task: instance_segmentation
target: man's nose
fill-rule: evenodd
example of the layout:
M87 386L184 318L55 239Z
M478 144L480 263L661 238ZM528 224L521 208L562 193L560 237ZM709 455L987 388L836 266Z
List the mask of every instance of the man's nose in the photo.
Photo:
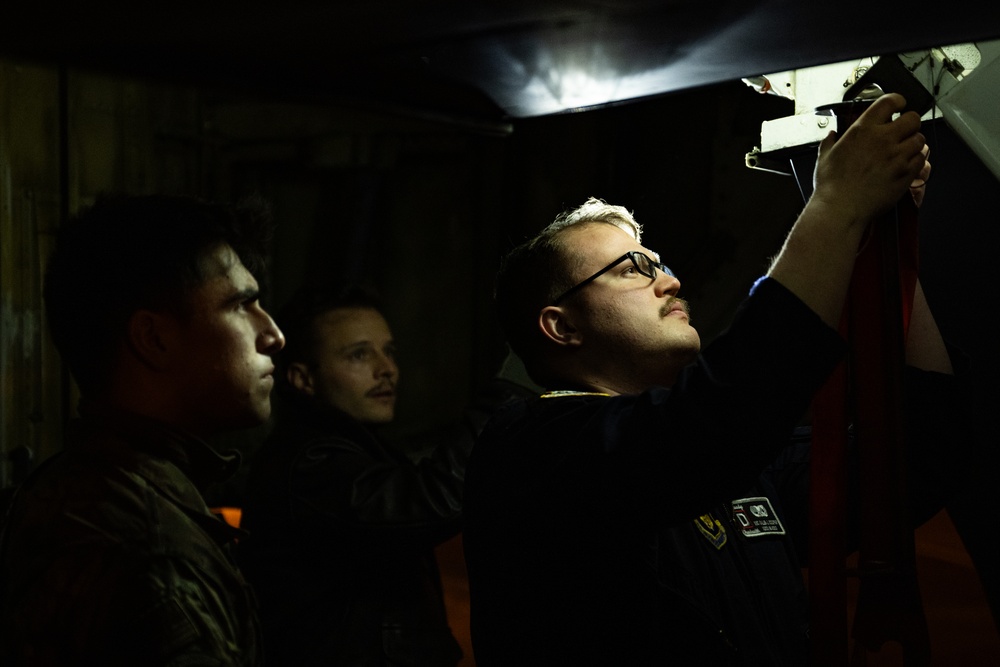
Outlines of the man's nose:
M378 377L395 377L398 373L398 368L396 362L391 356L384 354L378 354L375 370L375 375Z
M654 288L658 296L670 295L675 296L679 291L681 284L678 278L661 270L657 270L657 275L654 281Z
M286 342L284 334L266 311L262 311L263 315L266 320L258 338L258 348L260 352L269 355L273 355L280 351L284 347Z

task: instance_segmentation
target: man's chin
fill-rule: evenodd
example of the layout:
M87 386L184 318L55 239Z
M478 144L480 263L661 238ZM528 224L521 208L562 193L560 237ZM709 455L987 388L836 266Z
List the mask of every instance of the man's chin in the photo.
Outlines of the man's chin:
M359 420L359 422L367 426L376 427L385 426L393 422L392 418L370 418L366 419Z
M242 425L238 428L254 428L263 424L270 418L272 410L270 400L264 404L256 406L252 411L246 415Z
M394 418L394 406L393 408L383 409L381 408L367 411L363 419L358 420L372 425L384 425L392 422Z

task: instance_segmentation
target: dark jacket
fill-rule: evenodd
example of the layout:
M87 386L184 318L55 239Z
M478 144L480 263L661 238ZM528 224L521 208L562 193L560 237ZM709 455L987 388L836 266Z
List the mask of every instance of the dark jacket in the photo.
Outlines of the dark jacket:
M4 531L0 567L0 663L7 665L255 665L262 663L255 603L228 550L238 533L209 512L199 488L225 478L238 467L238 459L219 456L205 444L161 424L131 414L85 409L83 419L71 425L66 449L42 465L17 492Z
M838 335L778 283L765 280L739 312L731 329L709 346L698 362L685 370L671 389L657 388L630 396L558 395L519 402L500 411L485 428L468 468L464 541L471 586L473 647L480 667L540 665L731 665L769 667L808 665L808 624L806 600L793 534L804 537L808 449L787 450L792 429L845 348ZM780 470L768 465L780 458Z
M239 559L259 597L269 660L278 665L412 665L453 667L462 654L447 624L438 569L433 554L434 546L459 533L466 462L476 436L494 402L503 401L503 391L468 412L463 422L437 438L438 447L416 464L361 424L339 412L319 409L303 402L285 405L275 428L251 467L242 524L251 536L240 544Z

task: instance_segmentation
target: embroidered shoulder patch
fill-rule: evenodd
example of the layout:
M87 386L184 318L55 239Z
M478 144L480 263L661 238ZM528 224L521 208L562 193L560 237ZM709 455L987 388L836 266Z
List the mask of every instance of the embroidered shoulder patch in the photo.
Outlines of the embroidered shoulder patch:
M714 518L710 513L705 514L694 520L695 525L706 539L717 549L721 549L727 540L727 535L725 529L719 520Z
M786 532L771 503L767 497L752 497L732 501L732 515L733 523L745 537L757 537L769 535L782 535Z

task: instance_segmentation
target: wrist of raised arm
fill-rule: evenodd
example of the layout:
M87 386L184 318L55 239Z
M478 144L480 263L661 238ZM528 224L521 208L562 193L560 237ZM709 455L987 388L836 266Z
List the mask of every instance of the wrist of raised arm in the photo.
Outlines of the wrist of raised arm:
M815 219L817 225L830 234L831 240L835 240L841 233L848 242L851 236L860 241L861 234L873 216L859 200L847 188L825 188L819 185L808 203L802 215Z
M769 274L791 291L816 312L824 321L833 326L838 322L860 240L864 231L863 221L852 212L823 199L814 197L796 222L781 251L772 265Z

